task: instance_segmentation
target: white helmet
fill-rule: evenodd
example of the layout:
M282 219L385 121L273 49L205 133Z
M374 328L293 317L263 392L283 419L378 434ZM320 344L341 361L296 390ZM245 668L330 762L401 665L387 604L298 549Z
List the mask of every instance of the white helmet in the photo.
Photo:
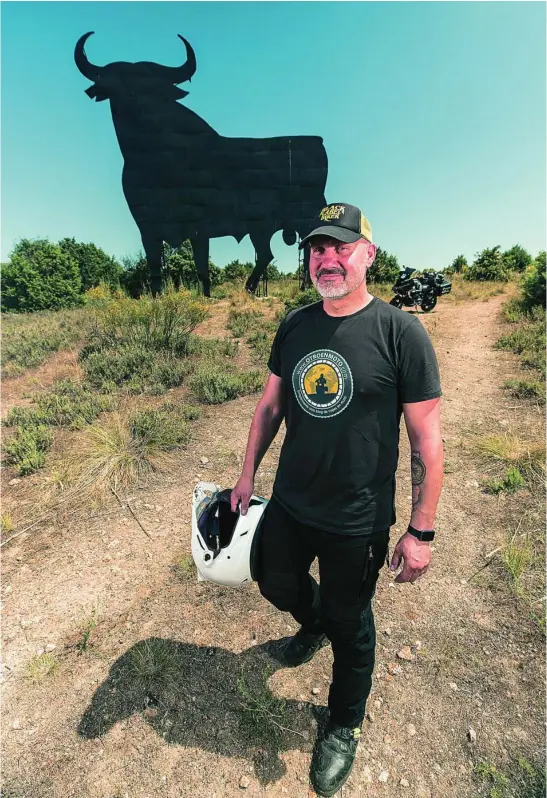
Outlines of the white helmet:
M231 489L221 490L220 486L213 483L200 482L195 487L193 493L192 522L192 555L198 571L198 581L209 581L226 586L237 586L246 582L256 579L258 543L261 520L267 503L267 499L252 495L246 516L232 512L230 503Z

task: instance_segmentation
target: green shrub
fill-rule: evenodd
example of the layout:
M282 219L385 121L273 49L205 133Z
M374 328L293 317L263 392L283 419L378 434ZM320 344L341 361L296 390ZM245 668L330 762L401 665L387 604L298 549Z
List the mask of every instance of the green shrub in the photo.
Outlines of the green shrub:
M205 363L199 365L196 371L189 380L189 388L198 401L210 404L217 404L234 399L241 396L256 392L262 388L264 383L264 374L259 370L240 373L229 373L227 369L215 364Z
M530 309L536 306L546 308L546 252L542 250L531 265L527 268L522 281L523 302L525 306Z
M312 287L298 293L295 297L285 301L285 311L283 315L284 317L291 311L297 308L305 306L321 300L321 297L314 287Z
M194 298L189 290L182 288L177 291L171 285L162 295L155 297L146 295L137 300L126 297L117 297L105 307L97 310L95 327L90 338L90 344L93 350L117 348L128 344L132 346L139 345L148 351L160 351L179 356L186 356L190 334L208 316L208 311L203 302Z
M496 494L503 492L514 493L525 485L525 481L520 472L516 467L510 467L502 480L491 480L486 483L487 488L489 492Z
M39 366L49 355L61 349L68 349L84 336L90 322L89 313L83 309L51 312L47 311L26 314L12 313L2 315L2 348L1 357L3 377L10 377L21 373L25 370Z
M43 467L45 460L45 453L50 448L52 441L52 431L45 426L38 425L18 428L13 436L7 443L4 450L6 454L8 463L15 466L18 474L22 476L28 475Z
M475 259L471 266L466 269L463 274L463 279L469 281L489 281L506 282L509 275L509 270L500 252L500 247L499 245L490 249L486 248L481 252L476 254Z
M129 418L129 424L131 436L145 447L165 451L187 444L190 439L190 431L184 415L175 409L167 410L146 409L133 413Z
M227 326L235 337L238 338L242 337L253 329L256 324L257 320L261 318L262 314L258 311L250 309L246 309L242 310L230 310L228 320Z
M23 239L15 247L10 256L10 262L3 265L1 306L2 310L33 311L74 307L81 303L81 279L77 263L59 247L46 240L33 240Z
M191 335L188 342L188 355L193 356L197 356L209 359L233 358L237 353L239 349L239 343L231 339L221 339L205 338L195 335Z
M529 381L523 380L511 379L504 382L504 387L510 390L511 395L517 398L531 398L539 400L539 404L545 404L546 394L545 383L538 380Z
M54 383L52 390L45 393L38 393L33 396L34 408L13 407L6 417L6 426L28 427L39 425L79 428L93 421L96 416L103 411L112 409L112 402L111 398L95 394L83 385L74 383L70 380L61 380Z

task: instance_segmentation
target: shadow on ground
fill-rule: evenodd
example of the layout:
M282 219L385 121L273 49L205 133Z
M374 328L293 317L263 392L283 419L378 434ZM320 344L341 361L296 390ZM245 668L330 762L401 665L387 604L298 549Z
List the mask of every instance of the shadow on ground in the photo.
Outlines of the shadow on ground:
M103 736L118 722L138 712L168 744L195 746L224 756L245 757L253 762L255 775L263 785L284 776L286 768L279 755L283 751L296 749L311 752L317 724L323 725L326 709L275 697L267 684L268 678L281 667L281 652L286 639L252 647L238 654L216 647L201 647L160 638L149 638L136 644L114 663L107 678L97 690L78 727L79 734L88 739Z

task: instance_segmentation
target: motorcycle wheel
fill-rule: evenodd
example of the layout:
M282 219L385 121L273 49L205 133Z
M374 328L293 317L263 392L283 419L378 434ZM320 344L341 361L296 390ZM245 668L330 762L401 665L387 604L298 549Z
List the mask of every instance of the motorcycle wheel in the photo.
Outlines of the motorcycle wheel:
M395 296L397 297L392 298L392 299L389 304L398 308L402 308L403 302L402 298Z
M429 312L434 309L437 303L437 297L433 295L425 298L424 299L421 304L421 308L423 312Z

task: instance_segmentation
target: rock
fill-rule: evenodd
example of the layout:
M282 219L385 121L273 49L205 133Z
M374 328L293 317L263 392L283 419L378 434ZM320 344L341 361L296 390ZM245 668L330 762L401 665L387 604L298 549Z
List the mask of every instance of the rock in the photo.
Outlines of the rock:
M415 659L415 655L411 651L410 646L404 646L401 650L397 652L397 657L404 660L408 661L412 661Z
M19 730L21 727L21 723L19 718L15 718L12 723L12 729L17 730Z
M373 713L369 711L368 713L367 711L366 717L369 722L372 723L374 722L374 717Z
M386 666L388 673L393 676L394 675L400 675L404 672L401 666L395 663L388 663Z
M53 651L56 649L56 645L51 643L48 643L45 649L48 653Z
M300 712L303 708L303 704L302 702L298 702L297 707L297 708Z
M409 723L406 727L407 734L410 736L415 736L416 734L416 730L415 726L411 723Z
M204 456L200 458L200 463L203 465L205 465L209 463L209 459L206 457Z
M318 687L313 687L311 691L313 695L318 695L320 692L320 688Z
M250 780L248 776L244 775L240 778L239 783L239 787L242 789L247 789L250 785Z
M380 709L382 705L382 701L380 699L376 699L374 702L374 706L376 709Z
M379 775L378 780L383 783L387 783L389 776L389 772L385 770L383 770Z
M150 510L154 510L155 509L154 505L146 503L144 503L143 506L146 509Z
M456 683L452 682L449 684L450 689L456 692L458 691L458 686Z
M471 743L475 743L476 741L476 734L475 730L471 727L469 727L467 734L468 738Z
M399 782L399 785L406 788L410 787L410 783L409 782L406 778L402 777Z
M42 656L44 653L45 649L41 647L36 650L36 655L38 656Z
M390 628L386 628L385 630L384 628L384 633L386 636L390 636L391 634L391 630Z
M143 715L147 718L153 718L157 717L158 713L157 709L152 707L148 707L143 711Z
M362 770L362 774L364 782L372 783L373 779L371 768L367 765L365 765Z
M22 481L21 480L20 478L13 478L7 483L11 486L13 486L18 484Z

